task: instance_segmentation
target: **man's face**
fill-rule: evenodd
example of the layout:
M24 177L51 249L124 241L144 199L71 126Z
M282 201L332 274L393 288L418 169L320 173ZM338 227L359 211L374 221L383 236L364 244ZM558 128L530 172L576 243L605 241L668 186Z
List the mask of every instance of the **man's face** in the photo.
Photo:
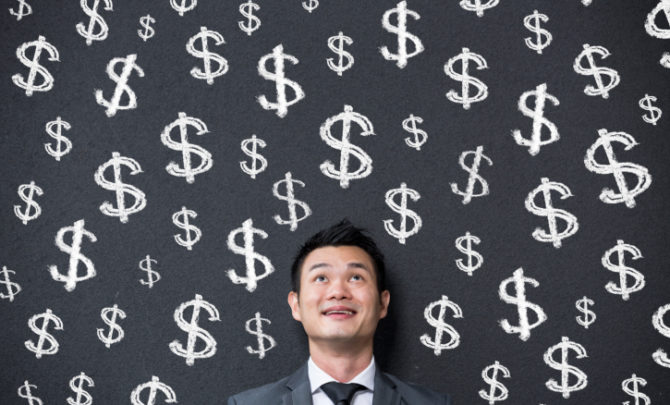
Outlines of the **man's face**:
M353 343L367 344L372 342L378 321L386 316L390 297L389 290L378 293L376 276L371 257L362 249L356 246L328 246L315 249L306 256L300 271L300 293L290 292L288 298L294 319L301 322L310 341Z

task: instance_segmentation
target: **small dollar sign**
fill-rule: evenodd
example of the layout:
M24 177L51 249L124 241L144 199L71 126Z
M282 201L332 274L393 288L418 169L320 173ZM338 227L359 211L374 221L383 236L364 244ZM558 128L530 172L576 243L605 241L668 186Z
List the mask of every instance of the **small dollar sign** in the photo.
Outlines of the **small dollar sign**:
M266 146L266 142L259 138L258 139L254 133L251 138L241 141L241 148L244 153L252 159L251 166L248 165L246 161L239 161L241 170L245 173L251 176L252 180L256 178L256 175L264 171L267 167L268 162L263 156L258 153L258 147L265 148ZM259 168L257 162L261 163Z
M22 398L28 399L28 405L43 405L43 401L39 398L33 395L31 391L31 388L37 389L37 386L28 382L28 380L25 380L23 385L21 385L17 391L18 395Z
M405 141L407 145L414 148L419 151L421 150L421 146L426 142L428 135L424 130L417 128L416 124L419 123L419 124L423 123L423 119L410 113L410 116L402 122L402 126L404 130L414 135L413 140L409 137L405 138Z
M482 17L485 10L490 9L498 5L500 0L461 0L459 4L464 9L468 11L474 11L478 17Z
M63 330L63 325L62 321L59 317L52 313L51 309L46 308L46 312L32 316L28 321L28 325L31 330L39 336L38 344L34 344L32 340L26 340L24 343L26 348L36 354L36 358L41 358L43 354L53 355L58 352L59 345L54 336L47 332L50 322L53 322L54 326L54 330ZM38 321L42 321L41 327L36 326ZM44 346L47 341L49 345L46 349Z
M530 49L535 50L538 54L542 54L543 49L549 46L553 38L550 32L540 27L540 22L546 23L549 19L547 15L539 13L535 9L533 14L529 15L524 18L524 25L527 29L536 34L536 41L534 42L532 38L528 37L523 40Z
M86 280L96 276L96 271L93 262L87 257L81 254L81 246L84 235L92 242L96 242L97 238L91 231L84 229L85 221L81 218L71 226L63 227L57 232L55 240L56 245L61 251L70 255L69 264L67 275L61 274L56 265L50 265L49 270L52 277L55 281L65 282L64 287L68 292L73 291L76 287L77 282ZM80 262L83 263L86 269L86 274L78 277L78 266ZM66 233L72 232L72 246L68 245L64 242Z
M547 177L541 179L542 184L530 192L525 201L525 206L528 211L539 216L546 216L548 220L549 233L538 227L532 233L533 238L541 242L551 242L555 248L560 248L562 244L561 240L575 234L579 228L577 218L572 214L564 210L554 208L552 202L551 195L551 191L555 191L559 193L562 200L573 196L569 188L564 184L557 182L550 182ZM535 202L535 195L542 193L544 200L544 208L539 206ZM561 232L558 231L557 222L558 217L567 223L565 229Z
M319 166L323 174L329 177L340 181L340 186L345 189L349 187L350 180L355 179L360 179L368 176L372 170L372 160L369 155L357 146L350 143L350 131L352 122L359 125L361 129L360 136L374 135L374 129L369 119L361 114L353 111L353 107L345 104L343 112L327 119L320 127L320 136L328 145L336 149L340 150L340 170L328 159ZM342 141L336 139L331 132L331 128L337 121L342 121ZM361 163L360 167L353 172L349 172L349 167L350 155L356 157Z
M337 64L334 62L334 58L327 58L327 64L330 69L335 72L341 77L343 72L350 69L354 63L354 59L350 52L344 51L344 44L352 45L353 41L350 37L346 36L341 31L335 36L329 37L328 42L328 47L339 57ZM345 58L347 64L343 64Z
M25 210L22 213L20 205L14 205L14 214L20 219L24 225L27 225L28 221L35 219L41 215L41 207L34 199L35 195L39 196L43 195L43 190L32 181L28 184L23 184L19 186L17 191L20 197L26 204ZM31 213L31 208L35 211Z
M292 178L291 172L287 172L284 179L273 184L273 195L279 199L288 203L289 216L289 220L282 219L280 215L276 215L272 218L280 225L290 225L290 230L294 232L297 228L299 222L310 216L312 212L308 204L295 198L293 184L293 182L305 188L304 182ZM286 188L285 196L279 193L279 186L283 184L284 184ZM296 211L296 206L299 206L303 212L302 216L298 217Z
M265 95L261 95L256 98L264 109L269 110L276 110L276 114L281 118L285 117L288 111L288 107L293 105L305 97L305 94L300 85L294 81L285 78L284 70L285 60L295 65L299 63L298 59L291 55L284 53L283 45L281 43L274 48L272 53L262 56L258 63L258 72L264 79L276 82L277 99L276 103L269 102ZM286 91L286 86L288 86L295 92L295 97L291 100L287 100ZM268 71L265 65L270 58L274 63L274 72Z
M599 196L600 200L608 204L612 204L624 202L628 208L633 208L636 206L635 197L649 188L652 179L646 167L636 164L627 162L623 163L618 162L614 153L612 146L612 142L617 142L625 145L625 150L629 150L638 144L632 136L624 132L609 132L605 129L598 129L599 137L593 145L587 150L584 162L587 169L598 174L613 174L620 193L608 188L604 188ZM603 148L608 160L608 164L601 164L596 161L595 156L596 151L599 147ZM624 173L634 174L638 180L636 186L631 190L629 188L625 178Z
M462 153L459 158L459 164L466 172L470 173L465 191L460 191L458 187L457 183L450 183L451 188L453 193L463 196L463 205L467 204L471 201L472 197L481 197L489 194L489 189L488 182L481 177L478 173L482 158L490 165L494 165L493 164L490 158L483 154L483 146L479 145L475 151L466 151ZM470 155L474 155L472 165L468 167L465 162L465 159ZM477 193L473 193L476 183L481 184L481 192Z
M11 281L9 277L9 273L15 274L15 272L9 269L4 265L1 271L0 270L0 275L4 276L4 278L0 280L0 284L4 285L7 291L7 294L0 292L0 298L5 299L9 299L10 302L13 302L15 296L22 290L19 284Z
M420 39L416 36L407 32L407 16L411 16L416 20L420 20L420 15L415 11L407 9L407 1L402 1L397 4L396 8L390 9L385 12L382 18L382 25L385 30L393 34L397 34L398 54L393 54L386 46L382 46L380 49L382 55L386 60L395 61L397 66L402 69L407 65L408 59L413 57L424 51L424 47ZM407 42L408 39L413 43L415 52L407 53ZM390 19L393 14L397 15L398 26L391 25Z
M32 7L24 0L19 0L18 9L18 11L13 10L15 9L10 8L9 10L10 14L15 16L17 17L17 21L19 21L24 17L28 15L32 14Z
M440 355L442 350L452 349L456 347L460 344L460 334L450 325L445 322L446 311L448 307L454 313L453 318L461 318L463 317L461 308L455 303L449 300L447 296L442 295L441 299L431 303L425 308L424 315L427 322L436 329L435 337L432 341L428 334L424 334L420 338L421 343L427 347L433 349L436 356ZM432 312L436 306L439 306L439 314L436 318ZM443 337L446 332L449 336L449 342L443 342Z
M519 129L515 129L512 134L517 144L521 146L528 146L530 155L534 156L538 154L541 146L556 142L560 137L556 125L544 117L544 110L547 99L555 106L559 106L559 100L552 95L546 92L547 87L544 83L537 86L535 90L531 90L523 93L519 99L518 106L523 115L533 119L531 139L527 139L523 137ZM528 108L527 100L530 96L535 98L535 109ZM542 129L545 125L550 133L548 139L542 139Z
M582 0L582 4L585 6L587 6L591 5L592 1L593 0Z
M137 31L140 38L145 42L151 38L155 35L155 29L150 25L156 21L149 13L145 16L141 17L139 21L141 26L145 29L141 30L141 29Z
M156 271L152 269L152 262L157 263L156 259L152 259L148 254L146 258L139 262L139 268L147 273L147 279L146 281L142 279L139 280L141 284L150 286L148 288L152 288L155 283L161 279L160 274Z
M88 384L89 387L94 387L94 381L88 376L84 372L80 372L79 376L76 376L70 380L69 385L72 391L76 394L76 398L68 397L67 401L69 405L92 405L93 403L92 396L84 388L84 383Z
M480 80L469 75L469 61L474 61L477 65L477 70L488 69L486 60L480 55L475 53L470 52L468 48L462 48L462 53L454 57L450 58L444 66L445 74L451 78L462 83L460 95L453 89L446 93L446 97L451 101L457 103L462 104L464 109L469 109L472 103L482 101L488 96L488 87ZM454 64L459 61L462 63L462 73L457 73L454 69ZM474 96L470 96L470 85L475 87L477 92Z
M614 272L619 274L619 285L611 281L606 284L605 289L612 294L621 295L623 300L627 301L630 297L630 293L640 291L646 284L643 274L636 270L625 265L625 252L631 253L633 261L643 257L639 249L633 245L625 243L621 240L617 240L617 245L607 250L601 259L602 265L610 271ZM612 257L615 253L617 257L617 264L613 263ZM629 286L628 278L633 277L633 285Z
M395 212L401 215L400 225L399 229L394 228L392 219L387 219L383 221L385 229L390 235L398 239L400 244L404 244L407 238L418 233L422 226L422 218L415 212L407 208L407 202L408 196L411 200L416 201L420 199L420 194L415 190L407 187L406 183L402 182L400 188L392 189L386 192L385 197L386 204ZM407 218L412 220L413 227L408 230ZM400 195L400 203L397 203L394 199L396 195Z
M569 338L564 336L561 342L551 347L544 353L543 357L546 364L552 368L561 372L561 384L551 377L545 384L547 388L555 392L561 392L564 399L568 399L571 392L586 388L588 382L586 374L578 368L568 363L568 356L571 351L575 351L577 360L588 356L586 350L583 346L575 342L570 341ZM558 350L560 354L560 362L553 359L553 355ZM576 377L577 381L572 385L569 384L570 376Z
M670 39L670 28L660 28L656 23L658 15L663 11L665 18L667 27L670 23L670 1L666 0L659 0L658 4L654 8L647 16L645 23L645 28L648 34L653 37L661 39Z
M639 106L645 111L649 112L649 115L642 115L644 121L653 125L656 126L657 122L660 118L662 114L662 110L656 106L652 105L652 103L657 101L657 97L646 94L643 98L639 100Z
M494 364L488 366L483 370L481 375L484 381L489 384L489 390L488 392L483 389L479 391L480 397L488 401L489 404L492 405L496 402L503 401L508 398L509 392L505 385L498 381L498 376L499 372L502 372L502 377L506 378L510 378L511 375L508 368L502 365L496 360Z
M197 5L197 0L181 0L181 3L177 2L180 0L170 0L170 3L173 9L178 12L180 16L183 16L185 12L193 10Z
M664 321L664 315L670 311L670 302L658 308L658 310L653 314L652 319L652 324L655 330L664 336L670 338L670 327ZM670 368L670 359L663 349L659 348L652 355L653 360L659 365L663 367Z
M106 72L110 78L117 83L112 97L109 102L103 98L103 91L99 89L95 89L96 102L103 107L107 107L106 114L109 117L114 116L118 110L122 110L133 109L137 107L137 98L135 94L127 84L129 78L132 72L136 71L139 77L144 77L144 71L135 62L137 57L136 54L130 54L123 58L119 57L111 59L106 68ZM123 94L128 94L128 104L124 105L120 105L121 98ZM118 64L122 64L122 70L120 75L116 74L115 68Z
M627 394L631 396L635 399L634 405L639 405L643 403L647 405L651 404L651 401L649 397L643 393L639 392L639 385L644 386L648 383L644 378L638 377L633 373L631 377L623 381L621 385L623 391ZM622 403L625 405L629 405L630 401L626 401Z
M201 26L200 32L190 38L186 45L187 52L195 57L203 59L204 71L196 67L192 68L190 73L194 78L201 79L205 79L208 84L212 86L214 78L224 75L228 70L228 63L226 59L219 54L209 51L208 46L208 38L214 39L214 44L218 46L225 43L223 36L219 33L212 30L208 30L205 26ZM201 49L196 49L195 44L199 39L201 42ZM212 69L212 62L218 65L215 69Z
M259 10L260 6L252 1L253 0L249 0L245 3L242 3L239 7L239 11L243 16L247 18L247 21L238 21L238 24L241 30L247 33L248 36L251 36L253 32L260 28L261 22L259 18L253 14L254 10Z
M201 309L203 309L210 314L209 321L220 321L219 313L216 307L207 301L203 300L201 295L196 294L194 299L181 304L174 312L174 319L178 326L184 331L188 333L187 345L185 349L181 343L176 339L169 344L169 347L173 353L186 358L186 365L193 366L195 358L208 358L213 356L216 352L217 343L213 336L208 332L198 326L198 322ZM184 312L188 307L192 307L192 314L190 322L186 322L184 318ZM195 351L195 347L198 339L203 340L204 348L199 351Z
M584 93L590 96L595 96L600 95L606 100L609 96L609 91L618 85L620 81L620 77L617 71L613 69L605 67L599 67L595 65L594 54L599 54L603 60L611 55L608 50L601 46L591 46L588 44L583 44L584 49L576 58L573 65L574 70L579 74L587 76L593 75L596 83L595 87L589 84L585 86ZM584 67L582 63L583 58L587 60L588 66ZM604 83L603 76L607 76L609 79L607 84Z
M102 309L100 315L105 324L109 325L109 331L106 336L104 333L104 329L100 328L97 329L97 337L103 342L107 348L111 348L111 344L119 342L124 338L124 331L117 322L117 317L124 320L126 317L126 313L122 310L118 308L117 304L113 304L115 306Z
M178 113L179 118L166 126L161 134L161 140L164 145L173 150L182 151L183 170L177 162L171 161L166 167L166 171L170 174L177 177L185 177L187 183L192 184L196 175L210 170L213 164L211 153L197 145L189 143L188 138L188 126L194 127L196 131L196 135L202 135L209 132L207 127L202 120L188 116L183 112ZM179 127L180 137L180 141L174 141L170 136L170 134L175 127ZM192 164L192 155L195 154L200 158L200 164L194 168Z
M595 322L596 318L596 314L588 308L593 305L594 305L594 301L591 299L585 296L580 299L576 301L575 305L577 309L581 311L584 315L583 317L579 316L576 317L577 322L581 325L586 329Z
M457 259L456 262L457 267L462 271L466 272L468 276L472 276L474 271L480 268L483 264L484 260L482 255L472 249L472 244L480 244L481 240L477 236L471 235L469 231L465 235L457 238L455 242L455 247L461 252L467 256L467 264L463 263L463 259ZM466 242L466 246L462 245ZM475 259L473 264L473 258Z
M44 92L48 91L53 87L54 79L47 69L39 64L39 61L42 51L45 50L49 56L47 60L52 61L60 62L58 50L53 45L46 41L45 37L40 35L36 41L27 42L20 45L17 49L16 53L17 57L21 63L30 69L27 79L18 73L13 75L12 79L15 84L21 88L26 89L26 96L32 96L34 90ZM26 55L27 50L34 46L33 59L29 60ZM41 84L34 84L38 74L44 79Z
M46 152L60 162L61 157L69 153L72 148L72 142L66 137L62 135L62 129L70 130L71 126L67 121L63 121L59 115L56 120L48 122L45 126L46 131L50 137L54 138L57 142L56 146L54 147L49 143L44 144ZM65 148L60 147L62 143L65 144Z
M200 229L190 223L189 218L197 218L197 213L182 206L181 210L173 214L172 220L175 225L185 231L185 238L178 234L172 235L178 244L187 248L187 250L192 250L192 247L200 240L202 233ZM192 231L196 235L192 236Z
M115 208L113 204L107 201L103 202L99 208L102 213L109 216L118 216L122 223L128 222L128 215L139 212L146 207L146 198L144 192L134 186L123 183L121 179L121 166L125 166L129 168L132 176L143 172L138 162L131 158L122 156L117 152L112 152L112 159L99 166L94 176L96 183L106 190L114 191L116 194L116 201L119 208ZM114 178L111 182L105 178L104 173L108 168L112 169ZM126 207L125 198L126 193L134 198L134 203L130 207Z
M80 0L81 9L90 17L88 28L81 22L76 25L77 32L86 39L87 46L91 46L93 40L100 41L107 39L109 29L105 21L97 10L101 0L94 0L92 8L88 6L88 0ZM104 9L108 11L113 11L113 7L112 0L102 0L105 5ZM96 33L96 26L100 27Z
M246 350L251 354L258 354L260 360L265 357L266 352L270 350L276 346L276 342L272 336L263 333L262 326L262 322L265 321L269 324L271 324L270 320L261 317L259 312L255 312L255 317L246 321L245 328L248 333L257 337L258 349L255 349L250 346L246 346ZM252 322L256 326L252 330Z
M160 379L153 375L151 381L139 385L131 392L130 399L132 405L156 405L156 396L158 392L162 393L165 397L165 403L177 403L177 399L176 394L172 388L159 380ZM144 391L148 391L147 399L144 403L141 398Z
M310 13L312 13L319 5L319 1L317 0L308 0L302 2L302 7Z
M535 287L539 287L539 282L532 278L523 276L523 268L518 268L511 277L502 281L499 287L499 298L506 303L516 305L519 317L519 326L512 326L508 320L504 319L499 322L501 326L508 334L518 333L521 340L526 341L530 338L530 331L538 326L547 319L546 314L541 307L526 300L526 293L525 284L528 283ZM537 320L535 323L530 324L528 314L529 309L535 313ZM514 283L516 296L513 296L507 293L508 285Z
M262 279L274 272L274 267L268 258L255 252L253 243L255 234L260 235L264 239L268 238L268 234L262 230L253 227L253 221L247 218L243 223L241 228L237 228L230 232L227 239L227 246L232 252L245 257L246 271L246 276L242 277L237 275L236 271L232 269L227 270L227 275L234 284L246 284L247 291L252 292L256 289L258 280ZM255 262L257 259L264 266L265 272L259 275L256 273ZM244 241L243 247L238 245L235 240L238 234L242 234Z

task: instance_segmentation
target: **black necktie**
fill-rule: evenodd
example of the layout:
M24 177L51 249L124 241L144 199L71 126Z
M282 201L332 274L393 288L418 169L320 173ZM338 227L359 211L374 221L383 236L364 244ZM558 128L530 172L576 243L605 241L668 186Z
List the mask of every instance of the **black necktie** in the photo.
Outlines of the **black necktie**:
M321 388L326 394L334 403L336 405L350 405L351 400L357 391L365 389L365 386L359 384L353 383L348 384L348 383L331 382L322 385Z

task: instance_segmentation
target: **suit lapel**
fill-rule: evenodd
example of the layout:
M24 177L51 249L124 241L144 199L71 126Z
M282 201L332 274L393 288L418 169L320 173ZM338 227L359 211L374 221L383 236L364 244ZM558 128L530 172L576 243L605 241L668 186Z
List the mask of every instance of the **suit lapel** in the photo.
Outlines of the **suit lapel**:
M282 405L312 405L312 398L310 384L307 369L307 364L305 364L292 375L291 375L286 384L289 391L282 396Z
M397 390L395 389L396 385L377 367L375 375L373 401L373 405L400 405L400 396Z

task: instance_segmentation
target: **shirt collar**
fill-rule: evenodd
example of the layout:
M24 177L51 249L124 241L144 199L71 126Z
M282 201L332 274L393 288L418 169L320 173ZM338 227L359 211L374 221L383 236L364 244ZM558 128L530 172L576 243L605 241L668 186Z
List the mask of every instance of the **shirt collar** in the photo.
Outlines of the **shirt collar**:
M332 377L316 365L310 355L308 362L308 374L312 395L324 384L330 382L337 382L337 380ZM368 389L374 392L374 380L376 368L375 361L373 356L369 365L360 373L352 379L349 383L357 383L362 385Z

